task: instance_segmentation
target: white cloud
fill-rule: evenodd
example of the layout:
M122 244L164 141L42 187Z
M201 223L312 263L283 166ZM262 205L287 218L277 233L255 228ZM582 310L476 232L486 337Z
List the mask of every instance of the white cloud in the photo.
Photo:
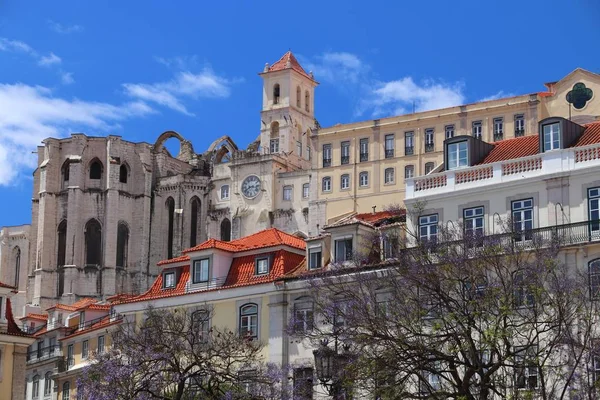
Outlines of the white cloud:
M327 52L317 56L312 60L302 58L302 63L306 70L313 72L317 80L332 82L343 82L356 83L368 72L369 68L359 57L351 53L345 52Z
M83 27L79 25L63 25L57 22L50 20L48 22L48 26L54 31L61 34L67 34L79 32L83 31Z
M139 83L124 83L125 93L131 97L146 101L153 102L190 116L195 115L189 112L183 102L183 97L197 98L201 97L214 98L227 98L230 94L230 87L233 81L227 79L216 75L210 68L204 68L200 73L196 74L186 71L177 73L176 77L170 81L151 84Z
M119 129L119 123L131 118L144 116L154 112L148 105L140 101L131 102L120 105L114 105L106 103L84 101L77 99L69 100L53 97L51 90L44 87L21 84L0 84L0 185L10 185L25 171L35 168L36 164L36 157L30 152L44 139L48 137L65 137L69 125L76 125L82 128L89 128L107 133L112 130Z
M69 85L75 82L73 77L73 73L69 72L61 72L61 82L65 85Z
M40 57L38 64L41 66L49 66L59 64L62 62L62 59L54 54L55 53L50 53L50 55Z
M495 94L485 97L479 100L477 100L478 102L487 101L497 100L503 98L511 97L516 96L512 93L505 93L502 89Z
M466 98L463 92L464 84L460 82L449 84L432 80L426 80L419 84L414 81L412 77L405 77L398 80L386 82L380 82L372 86L369 90L366 99L361 106L361 113L370 108L375 116L390 115L395 115L412 112L413 108L418 112L460 105L465 103Z
M37 53L28 45L22 41L12 40L5 38L0 38L0 51L15 52L20 52L28 54L37 57Z

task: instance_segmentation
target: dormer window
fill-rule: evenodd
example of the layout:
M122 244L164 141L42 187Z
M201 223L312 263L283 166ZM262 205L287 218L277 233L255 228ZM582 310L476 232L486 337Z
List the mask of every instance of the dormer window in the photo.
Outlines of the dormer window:
M208 258L199 260L195 261L194 260L193 279L193 283L209 282L209 268L210 262Z
M467 141L460 142L448 144L447 148L448 156L447 154L448 164L448 169L450 170L468 166L468 145Z
M339 263L349 261L352 259L353 253L353 240L351 235L347 237L335 240L335 260Z
M172 271L171 272L167 272L163 274L163 287L164 289L173 288L175 287L175 273L176 272Z
M322 266L322 248L323 247L319 246L317 247L309 248L309 270L320 269Z
M258 275L264 275L269 273L269 258L267 257L259 257L261 258L256 258L255 265L255 274Z
M548 124L543 126L543 132L544 138L543 143L544 147L543 151L548 151L558 149L560 148L560 125L559 121L554 123Z

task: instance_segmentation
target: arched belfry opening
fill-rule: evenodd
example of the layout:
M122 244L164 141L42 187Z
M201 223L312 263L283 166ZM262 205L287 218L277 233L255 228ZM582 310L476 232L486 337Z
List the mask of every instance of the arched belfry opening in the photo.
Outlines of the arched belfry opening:
M128 182L129 172L129 168L127 164L126 163L122 163L119 169L119 182L122 183L126 183Z
M91 219L86 223L85 230L85 265L102 265L102 229L100 223L95 219Z
M279 104L280 102L280 86L277 82L273 87L273 104Z
M98 180L102 179L103 169L103 165L99 159L95 158L90 162L89 167L89 179L94 180Z
M229 162L238 150L237 146L229 136L225 135L216 140L210 145L208 149L208 153L212 155L212 162L216 164Z
M190 204L190 248L198 244L200 236L201 222L201 203L200 199L196 195L191 199Z
M220 225L220 239L223 241L231 241L231 224L230 219L227 218L223 219Z
M119 267L126 268L127 266L128 251L129 237L129 230L128 225L124 221L120 221L118 225L117 234L117 243L116 262L116 266Z
M166 206L167 220L167 258L169 259L173 258L174 233L175 206L175 202L173 198L169 197L166 201L165 208Z

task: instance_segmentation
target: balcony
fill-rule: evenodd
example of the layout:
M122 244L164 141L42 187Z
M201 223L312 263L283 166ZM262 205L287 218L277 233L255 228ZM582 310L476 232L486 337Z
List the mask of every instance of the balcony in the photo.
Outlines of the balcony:
M226 276L222 277L214 278L207 281L194 283L190 281L187 282L185 288L186 293L211 289L223 286L226 280Z
M524 129L515 129L515 137L521 137L525 135L525 133Z
M54 357L62 357L62 352L60 344L46 347L41 348L28 352L26 358L27 363L30 364L39 362L50 359Z
M521 158L470 167L458 170L451 170L406 180L406 199L415 199L435 195L463 190L475 189L492 185L500 185L504 183L527 179L538 180L545 175L600 167L600 143L591 145L552 151Z
M364 162L368 161L369 157L369 154L367 153L360 153L360 162Z
M501 132L497 132L493 134L493 139L494 141L498 141L503 140L503 133Z
M349 161L350 157L348 156L342 156L341 159L341 163L342 165L349 164Z
M413 155L414 153L414 147L412 146L405 146L405 155Z
M434 143L426 143L425 146L425 152L433 152L435 148L435 147Z
M79 331L91 328L103 322L107 322L106 323L124 319L123 318L123 316L119 314L116 314L112 313L112 314L99 317L92 320L81 322L79 323L78 328Z
M385 149L385 158L393 158L394 156L394 150L393 148L391 149Z
M324 168L329 167L331 166L332 162L333 161L329 158L330 159L323 159L323 166Z

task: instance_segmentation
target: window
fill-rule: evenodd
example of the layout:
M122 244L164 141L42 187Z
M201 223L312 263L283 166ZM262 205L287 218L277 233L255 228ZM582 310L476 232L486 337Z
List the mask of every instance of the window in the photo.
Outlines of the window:
M176 272L172 271L171 272L167 272L163 274L163 288L174 288L175 286L175 273Z
M331 190L331 178L329 177L324 177L322 180L322 191L325 192L330 192Z
M230 219L226 218L224 219L223 219L220 225L220 239L223 241L230 241L231 239L231 224Z
M323 167L330 167L331 165L332 151L331 144L324 144L323 147L323 158L322 156Z
M129 230L126 223L121 221L118 225L117 234L117 240L116 263L116 267L127 267L128 244L129 234Z
M522 114L515 114L514 119L515 137L519 137L524 135L525 131L525 124L524 115Z
M306 157L305 157L307 160L311 160L311 150L310 146L307 146L306 149Z
M240 336L250 337L255 338L258 336L258 305L251 303L250 304L246 304L240 307L240 325L239 330Z
M302 142L300 141L296 141L296 152L298 156L298 157L302 157L302 147L303 149Z
M468 208L463 210L464 226L465 236L467 240L472 239L476 239L479 246L483 245L482 241L484 233L484 207L476 207L474 208Z
M128 169L126 165L124 164L123 163L120 167L119 172L119 182L122 183L127 183L128 177Z
M70 400L70 383L69 381L65 381L62 387L62 400Z
M384 171L384 183L386 184L390 184L394 183L395 178L394 175L394 168L386 168Z
M71 368L74 364L74 346L73 344L69 344L67 348L67 364L68 368Z
M279 153L279 139L270 139L270 153L272 154Z
M302 400L313 400L313 368L303 367L305 368L298 368L294 369L293 374L293 399Z
M58 244L57 255L57 266L60 267L65 265L66 259L66 244L67 224L67 220L62 220L59 225L57 231L57 240ZM62 295L62 293L59 294Z
M240 370L238 373L238 378L239 384L242 390L246 393L251 394L246 398L256 398L252 396L252 395L257 392L258 386L258 374L256 370Z
M19 247L18 246L13 249L13 251L15 254L14 260L15 260L14 266L15 270L14 277L14 285L18 290L19 285L21 257L21 251Z
M32 380L32 397L34 398L38 398L39 396L39 375L35 375Z
M448 168L450 170L468 166L468 143L465 141L462 142L447 144L448 158Z
M101 179L102 175L102 169L103 169L102 165L100 161L96 159L90 165L89 174L89 178L95 180L97 180Z
M440 390L442 386L442 378L440 374L432 371L441 371L441 366L440 362L432 362L432 370L423 371L423 375L426 382L426 388L424 388L423 392L436 391Z
M309 91L305 91L305 108L306 112L310 112L310 96Z
M350 178L349 174L343 174L341 177L341 189L344 190L349 189L350 187Z
M301 108L301 90L300 86L297 86L296 95L296 104L297 108Z
M273 104L279 104L280 98L280 86L279 84L275 84L273 88Z
M322 266L322 249L320 245L319 247L309 248L309 270L320 269Z
M196 246L198 237L200 232L198 228L200 227L199 220L200 222L202 217L201 210L201 202L198 197L194 196L190 202L191 210L190 233L190 246L192 247Z
M588 271L590 290L590 298L595 299L600 299L600 259L595 259L597 260L590 261L588 265Z
M283 200L286 201L291 201L292 199L292 186L284 186L283 189Z
M515 307L531 307L535 304L535 300L534 295L532 289L532 276L522 271L518 271L513 274L513 278L514 300Z
M261 275L268 274L269 272L269 258L267 257L260 257L262 258L257 258L255 262L255 274L257 275Z
M209 282L209 274L210 260L207 258L203 259L194 261L193 274L193 283Z
M47 371L44 377L44 396L49 396L52 392L53 384L51 376L52 376L52 372L49 371L48 373Z
M312 330L314 325L314 319L313 304L312 300L308 297L303 297L294 302L294 331L299 333L302 332L308 332Z
M89 354L89 344L88 340L84 340L82 343L82 357L83 359L87 359Z
M368 172L364 171L359 174L359 185L362 187L367 187L369 183L368 180Z
M399 250L400 244L398 235L395 233L387 233L389 234L384 234L383 239L383 253L384 259L396 258Z
M454 125L448 125L446 126L445 127L445 138L448 139L453 138L454 136Z
M308 183L304 183L302 189L302 197L304 198L308 198L310 193L310 185Z
M431 242L435 242L437 240L438 220L438 214L432 214L428 215L419 217L419 237L421 241Z
M425 129L425 152L430 152L434 151L434 146L435 148L434 141L434 129L432 128L427 128L429 129Z
M62 180L62 189L66 189L69 185L70 171L70 161L66 160L61 168Z
M600 231L600 188L592 188L588 190L588 204L590 227L590 232L596 239Z
M342 165L347 164L349 163L350 155L350 143L349 141L345 141L341 143L341 163Z
M104 353L105 343L105 337L102 335L98 337L97 349L97 353L100 354Z
M86 223L85 230L85 242L86 256L85 260L87 265L100 265L102 258L102 231L100 223L95 219L91 219Z
M387 134L389 135L385 135L385 145L384 143L385 149L385 158L390 158L394 157L394 151L395 145L394 134Z
M478 139L482 139L482 121L473 121L472 124L472 136Z
M548 124L543 126L544 144L544 151L548 151L558 149L560 148L560 123L556 122L557 123Z
M368 138L361 138L359 144L360 142L360 162L363 162L368 161L369 157L369 142Z
M222 185L220 191L221 196L221 200L227 200L229 199L230 195L229 185Z
M515 348L515 386L519 389L536 389L538 386L538 368L535 361L538 351L537 346L533 346L527 347L523 346Z
M406 165L405 168L405 179L413 178L414 176L414 166L412 165Z
M425 165L424 169L425 175L426 175L432 172L434 168L434 163L432 162L427 162Z
M415 132L411 131L409 132L405 132L405 155L413 155L414 153L414 133Z
M533 219L533 199L523 199L525 200L512 201L512 207L513 237L515 241L520 242L532 239Z
M493 127L494 133L493 132L494 140L494 141L498 141L503 139L503 127L504 129L503 122L503 117L493 118Z
M175 213L175 203L173 198L169 197L167 200L165 205L167 210L168 225L167 236L167 258L169 259L173 258L174 231Z
M193 330L199 335L201 341L205 343L208 339L209 333L209 322L210 316L208 310L200 310L193 312L191 317L192 325Z
M335 240L335 261L339 263L351 260L353 255L353 243L352 236L341 239Z

